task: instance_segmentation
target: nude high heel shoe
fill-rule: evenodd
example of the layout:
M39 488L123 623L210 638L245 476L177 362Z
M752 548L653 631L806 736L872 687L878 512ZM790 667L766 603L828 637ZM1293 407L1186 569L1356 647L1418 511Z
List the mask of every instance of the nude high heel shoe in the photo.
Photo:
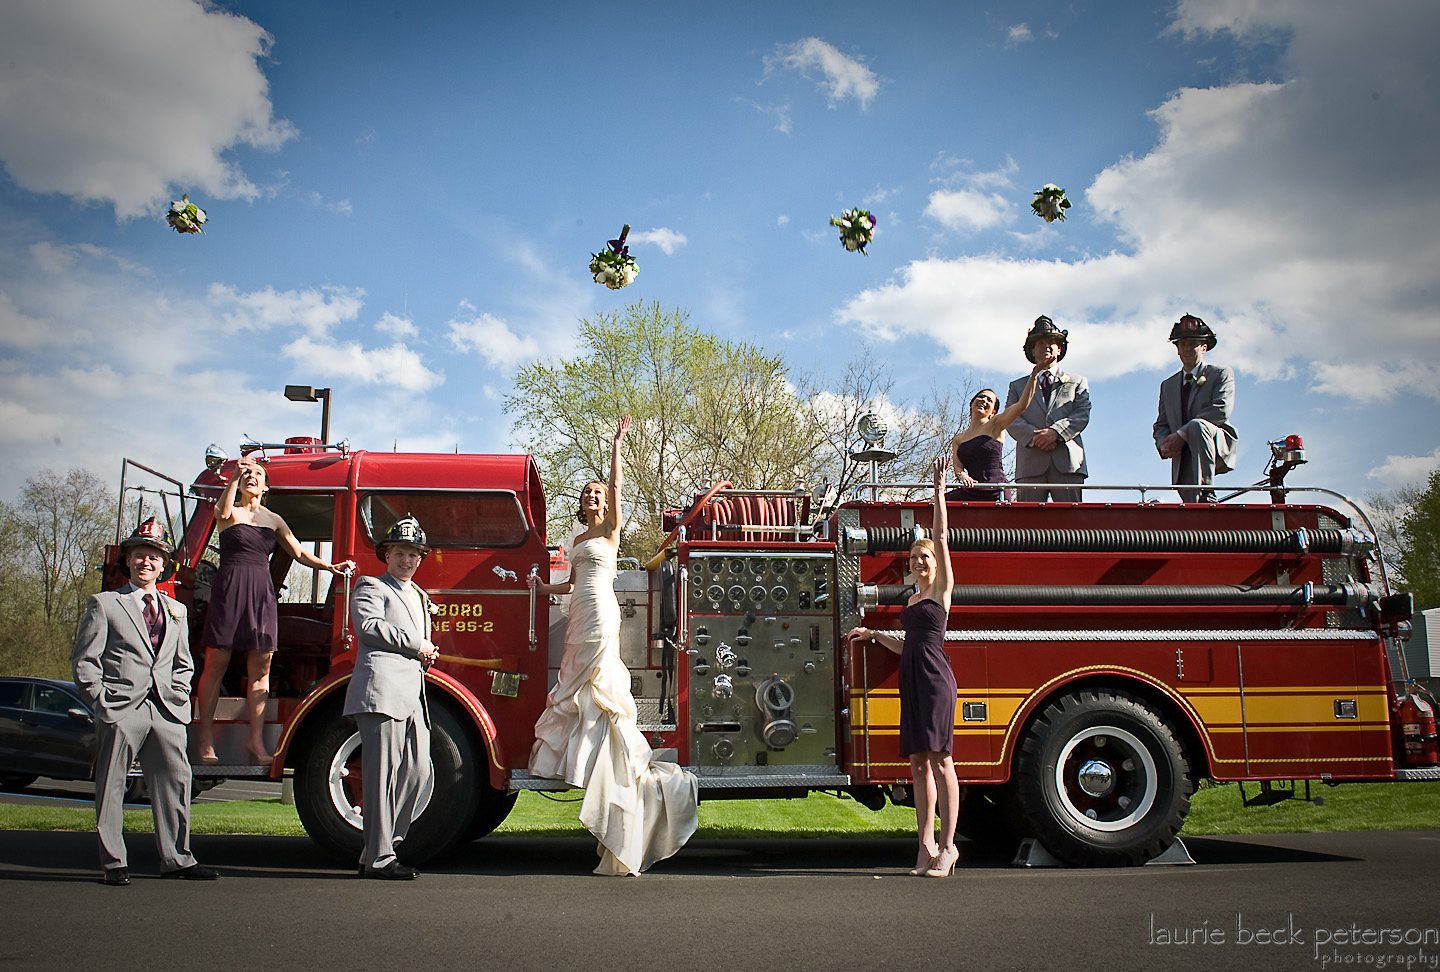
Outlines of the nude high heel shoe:
M926 878L939 878L951 876L959 856L958 849L953 846L942 851L940 855L932 861L931 866L922 873Z

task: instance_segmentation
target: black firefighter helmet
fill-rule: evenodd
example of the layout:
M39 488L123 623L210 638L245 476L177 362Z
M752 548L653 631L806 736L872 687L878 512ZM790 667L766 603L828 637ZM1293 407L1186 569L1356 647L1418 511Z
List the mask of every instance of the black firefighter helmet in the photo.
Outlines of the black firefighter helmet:
M1191 339L1204 340L1206 344L1206 351L1213 350L1217 343L1217 337L1214 332L1204 320L1186 313L1172 327L1168 340L1172 342L1184 339Z
M1068 351L1068 331L1056 328L1052 320L1047 316L1041 314L1035 321L1025 340L1024 347L1025 356L1032 364L1036 363L1033 351L1034 343L1041 338L1053 340L1061 347L1057 362L1063 359Z
M376 554L383 562L386 557L386 548L392 544L408 544L419 548L427 556L431 551L427 541L427 535L417 519L409 512L389 527L384 536L376 545Z
M168 562L174 559L174 546L163 525L152 517L139 524L133 533L119 544L122 557L127 556L130 549L137 546L149 546L158 550L163 554Z

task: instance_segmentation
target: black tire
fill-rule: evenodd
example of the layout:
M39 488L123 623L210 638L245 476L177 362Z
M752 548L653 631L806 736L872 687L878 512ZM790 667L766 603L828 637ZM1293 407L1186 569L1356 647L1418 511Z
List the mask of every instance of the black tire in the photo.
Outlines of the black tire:
M38 779L38 775L6 773L8 774L0 774L0 789L8 791L20 791L28 787Z
M479 802L465 839L470 840L477 840L491 833L505 820L517 802L519 792L498 790L482 782Z
M352 719L342 716L338 705L318 717L320 721L295 765L295 796L297 811L309 836L324 849L349 863L358 858L363 844L362 796L360 792L360 738ZM434 767L434 789L428 807L414 823L399 852L406 863L419 865L448 849L467 835L480 803L482 783L478 774L482 768L470 730L446 705L431 703L431 754Z
M1136 866L1160 854L1172 843L1188 812L1193 783L1189 762L1174 726L1148 703L1122 690L1085 689L1050 702L1028 728L1019 749L1016 767L1017 794L1025 822L1047 850L1066 863L1082 866Z

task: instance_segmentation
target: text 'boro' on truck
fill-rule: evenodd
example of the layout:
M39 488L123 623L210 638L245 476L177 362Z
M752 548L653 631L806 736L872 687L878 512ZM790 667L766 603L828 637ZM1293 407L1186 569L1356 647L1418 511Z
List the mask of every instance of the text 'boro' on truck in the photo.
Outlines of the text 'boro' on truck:
M1057 859L1076 865L1136 865L1172 846L1198 780L1274 783L1438 779L1433 711L1412 692L1399 643L1408 636L1411 596L1390 592L1363 512L1338 494L1283 485L1284 473L1304 458L1296 438L1273 442L1269 484L1204 505L1154 501L1165 487L1103 487L1079 503L952 503L949 542L956 585L945 638L957 681L953 756L964 793L960 832L976 839L1032 836ZM872 479L848 496L734 489L724 482L666 518L671 537L648 565L618 574L623 650L643 730L655 750L696 773L701 799L801 796L815 790L847 793L869 808L911 803L908 760L898 754L897 657L877 644L848 649L842 634L855 625L897 630L910 545L931 520L924 484L877 485ZM434 640L446 656L426 674L437 791L406 843L417 862L497 828L522 790L564 788L526 773L534 726L558 667L565 620L559 608L527 590L527 573L552 569L541 478L531 456L378 453L295 439L241 449L268 463L268 503L303 542L331 544L331 560L355 559L362 573L382 573L373 544L399 516L416 514L435 549L415 577L438 605ZM303 602L282 602L266 733L273 765L244 766L243 660L226 679L216 727L220 766L195 766L196 777L294 774L295 803L307 831L321 846L353 860L362 841L359 733L340 711L356 653L342 578ZM196 657L218 551L214 512L221 456L189 485L127 459L122 469L121 510L132 509L138 491L183 528L172 592L189 606ZM108 587L123 577L114 547L107 551ZM278 589L291 565L279 550L271 569ZM1290 502L1307 491L1348 510Z

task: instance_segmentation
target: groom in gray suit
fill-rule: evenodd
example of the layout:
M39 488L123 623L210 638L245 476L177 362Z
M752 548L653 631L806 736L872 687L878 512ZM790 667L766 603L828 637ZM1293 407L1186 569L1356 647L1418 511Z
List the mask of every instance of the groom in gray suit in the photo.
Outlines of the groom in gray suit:
M1215 474L1231 471L1235 459L1237 433L1230 421L1234 402L1234 378L1231 369L1204 364L1204 355L1217 345L1216 334L1202 319L1186 314L1172 328L1169 339L1175 346L1183 368L1160 385L1158 416L1152 432L1160 456L1171 460L1172 483L1208 487L1213 485ZM1207 488L1177 489L1183 503L1214 502L1215 492Z
M1079 502L1083 491L1074 487L1082 484L1088 475L1081 433L1088 424L1091 408L1087 382L1084 377L1063 371L1058 367L1068 351L1068 332L1055 327L1051 319L1042 315L1036 320L1025 341L1024 353L1031 364L1044 364L1045 368L1038 374L1036 391L1030 404L1010 426L1008 432L1017 444L1015 456L1015 480L1019 483L1049 484L1047 488L1019 490L1018 500L1043 502L1047 496L1059 502ZM1029 380L1029 375L1009 383L1006 408L1021 400Z
M351 598L352 623L360 641L355 666L345 698L344 714L355 716L362 742L364 844L358 875L385 880L413 880L419 872L397 860L396 850L429 802L433 785L428 711L424 691L424 671L437 659L438 650L431 640L431 601L411 579L430 550L424 530L413 516L408 515L392 525L375 549L387 566L385 575L360 577Z
M131 581L117 590L91 596L73 648L72 665L75 682L90 703L96 722L95 806L104 883L116 887L130 884L123 830L123 798L129 767L137 755L149 790L162 878L214 881L219 873L196 863L189 847L191 769L186 754L186 730L191 714L191 680L194 672L186 607L156 587L174 552L162 526L152 518L141 524L119 547Z

